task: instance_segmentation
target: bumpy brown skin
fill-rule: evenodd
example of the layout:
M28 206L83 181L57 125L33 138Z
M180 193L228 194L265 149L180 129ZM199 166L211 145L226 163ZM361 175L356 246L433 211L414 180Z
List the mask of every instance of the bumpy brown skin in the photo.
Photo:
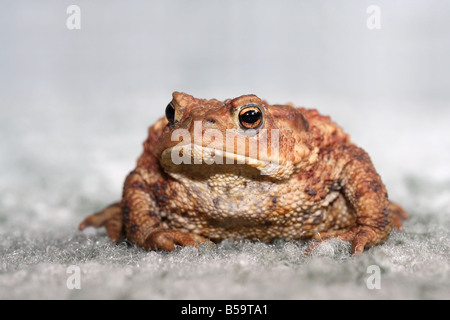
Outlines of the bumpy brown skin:
M389 201L386 189L366 152L354 145L340 127L317 111L285 105L270 105L253 95L246 95L225 101L197 99L187 94L175 92L172 101L175 111L175 120L170 124L164 117L149 128L149 134L136 167L126 178L122 200L87 218L79 225L81 230L88 226L100 227L105 226L110 237L117 242L123 235L131 242L148 249L173 250L176 245L196 245L207 240L217 242L227 238L256 240L268 242L278 238L287 240L312 239L322 241L334 236L351 242L353 253L361 253L364 249L381 243L386 240L393 227L400 229L407 215L401 207ZM219 150L225 150L245 158L245 163L223 164L206 164L204 157L202 164L195 164L193 155L192 163L175 165L170 158L171 152L181 145L185 146L191 143ZM258 105L263 115L263 125L253 134L244 134L238 118L239 110L249 104ZM248 160L254 158L248 146L253 141L261 142L267 140L267 149L261 143L257 159L261 161L252 165ZM187 129L193 138L189 141L172 140L175 129ZM205 136L207 128L223 134L223 139ZM202 141L196 140L195 121L201 124ZM278 155L269 148L274 140L280 141ZM277 171L267 171L268 163L278 163ZM230 148L225 133L236 143ZM278 136L274 136L272 129L277 129ZM238 148L245 144L245 150Z

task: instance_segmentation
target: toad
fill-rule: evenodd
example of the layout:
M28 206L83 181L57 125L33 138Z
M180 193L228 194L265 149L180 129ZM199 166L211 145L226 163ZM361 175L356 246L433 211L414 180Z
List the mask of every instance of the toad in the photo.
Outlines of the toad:
M121 200L86 218L79 226L80 231L89 226L105 227L110 238L117 242L124 237L130 242L147 249L173 250L177 246L197 245L205 241L217 243L225 239L270 242L276 239L291 240L312 240L316 243L335 237L351 243L353 253L361 253L365 249L384 242L394 228L401 229L402 221L409 216L400 206L390 201L385 186L366 152L351 142L349 136L327 116L321 115L317 110L295 107L291 105L271 105L255 95L245 95L224 101L199 99L184 93L174 92L172 101L166 106L165 115L149 128L142 155L138 159L136 168L126 176Z

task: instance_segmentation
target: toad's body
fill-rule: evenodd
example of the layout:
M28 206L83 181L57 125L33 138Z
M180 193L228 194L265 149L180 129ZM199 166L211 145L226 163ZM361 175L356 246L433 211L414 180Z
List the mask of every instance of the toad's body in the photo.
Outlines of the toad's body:
M130 173L125 182L122 201L86 219L80 226L106 226L109 235L117 242L123 233L128 240L146 248L173 249L175 244L194 245L207 239L217 242L227 238L257 240L268 242L278 238L287 240L304 239L324 239L332 235L352 242L354 252L362 252L364 248L383 242L394 227L401 227L401 217L408 216L401 208L389 201L385 187L366 153L352 143L340 127L316 111L285 105L270 105L253 95L247 95L225 101L196 99L189 95L175 92L172 101L166 108L166 118L161 119L152 126L135 170Z

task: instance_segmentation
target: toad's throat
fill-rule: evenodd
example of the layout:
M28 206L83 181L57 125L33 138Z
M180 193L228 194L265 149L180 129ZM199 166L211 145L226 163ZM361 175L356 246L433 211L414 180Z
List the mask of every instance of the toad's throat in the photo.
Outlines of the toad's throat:
M281 164L278 157L259 156L254 157L233 152L226 151L216 148L202 146L194 143L188 143L174 146L166 149L161 153L160 162L166 172L172 173L195 172L200 175L217 171L226 172L231 170L236 171L231 167L239 167L242 173L244 170L246 174L252 176L256 174L276 179L285 179L293 173L293 165L290 163Z

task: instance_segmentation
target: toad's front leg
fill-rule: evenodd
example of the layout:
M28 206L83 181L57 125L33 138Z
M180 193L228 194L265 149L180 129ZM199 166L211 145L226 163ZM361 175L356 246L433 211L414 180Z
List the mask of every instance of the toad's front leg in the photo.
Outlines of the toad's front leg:
M341 161L346 163L339 180L342 192L356 215L355 225L345 230L337 230L332 234L324 232L315 236L323 241L332 236L336 236L342 240L351 242L353 253L358 254L364 251L364 249L384 242L388 237L393 227L400 229L402 224L401 220L408 217L401 207L389 201L386 189L380 177L375 170L373 165L368 155L364 150L352 145L346 145L341 147L339 155Z
M385 242L393 227L399 227L399 219L396 215L396 210L393 210L395 206L401 209L398 205L394 205L389 201L386 189L378 173L376 172L368 154L363 150L355 146L343 146L343 154L350 159L344 168L343 172L342 181L343 192L345 197L353 208L356 213L356 225L339 236L343 241L352 241L352 251L357 254L362 252L366 248ZM406 213L402 209L403 215L403 219L407 217Z
M178 230L164 228L158 215L159 209L150 190L137 169L129 174L125 182L122 203L122 209L126 236L129 241L147 249L160 249L170 251L174 249L176 245L187 246L189 245L196 246L200 243L206 241L206 239L196 234L183 232Z

